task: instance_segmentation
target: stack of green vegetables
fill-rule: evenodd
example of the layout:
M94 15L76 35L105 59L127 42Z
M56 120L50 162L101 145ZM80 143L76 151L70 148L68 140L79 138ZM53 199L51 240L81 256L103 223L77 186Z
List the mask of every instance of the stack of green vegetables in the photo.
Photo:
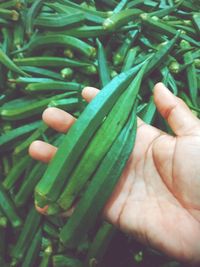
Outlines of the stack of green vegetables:
M112 192L120 176L133 148L137 130L136 115L140 116L146 123L152 124L171 134L171 129L157 112L152 97L152 90L155 83L162 80L175 95L182 98L193 111L196 116L200 117L200 12L200 2L196 0L164 0L158 1L152 0L99 0L76 1L62 0L0 0L0 164L0 266L45 267L52 266L56 267L135 266L136 262L140 266L146 266L142 250L137 254L133 250L131 260L113 265L105 260L105 255L112 241L118 233L115 228L101 219L101 211ZM67 134L59 134L47 127L41 120L41 115L46 107L57 107L69 112L78 118ZM37 162L28 156L28 147L36 138L58 146L58 150L53 160L48 164ZM102 90L91 103L87 104L81 97L81 90L88 85L97 87ZM176 262L165 260L154 266L181 266ZM76 203L75 211L69 218L59 215L72 207ZM34 205L45 214L41 215L36 211Z

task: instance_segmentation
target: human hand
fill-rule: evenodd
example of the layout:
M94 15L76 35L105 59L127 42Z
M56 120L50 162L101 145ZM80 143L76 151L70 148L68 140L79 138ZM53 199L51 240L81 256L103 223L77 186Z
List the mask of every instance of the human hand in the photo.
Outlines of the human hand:
M175 96L160 83L155 86L154 93L154 97L155 103L160 113L167 121L174 132L175 136L172 136L144 123L138 118L138 128L135 146L122 175L104 210L104 214L105 218L123 231L134 236L137 239L145 244L155 248L174 258L192 263L200 263L200 166L199 162L200 156L200 122L192 113L183 101ZM47 108L43 114L43 120L51 127L60 132L66 132L76 119L69 114L56 108ZM31 144L29 151L30 155L34 158L45 162L49 162L56 152L56 148L49 144L40 141L36 141ZM89 102L98 92L96 88L85 88L83 91L83 97Z

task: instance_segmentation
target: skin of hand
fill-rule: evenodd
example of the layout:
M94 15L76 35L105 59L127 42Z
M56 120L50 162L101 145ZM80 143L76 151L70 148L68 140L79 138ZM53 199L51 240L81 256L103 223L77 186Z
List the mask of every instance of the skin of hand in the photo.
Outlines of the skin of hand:
M114 191L106 205L104 211L104 217L110 222L143 243L156 249L175 259L199 266L200 262L200 148L200 121L190 110L182 100L172 94L162 83L157 83L154 89L154 100L158 110L167 121L174 133L174 137L151 126L146 124L138 118L138 127L135 146L121 177ZM47 108L43 114L43 119L46 124L58 131L65 133L76 120L69 114L56 108ZM49 162L56 152L56 148L51 145L38 140L33 142L29 148L29 152L32 157L43 162ZM88 101L92 100L99 91L94 88L88 87L83 90L83 97Z

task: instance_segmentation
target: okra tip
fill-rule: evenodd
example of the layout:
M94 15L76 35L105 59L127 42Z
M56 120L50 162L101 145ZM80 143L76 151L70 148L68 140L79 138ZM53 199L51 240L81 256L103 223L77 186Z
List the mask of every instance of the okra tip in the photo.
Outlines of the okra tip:
M16 10L12 10L12 20L14 21L18 21L19 19L19 14Z
M110 18L109 18L105 19L105 21L103 23L103 29L108 30L112 30L113 29L115 24L114 23Z
M147 13L144 13L140 14L140 16L142 20L147 20L148 18L148 14Z
M37 192L35 194L35 200L34 205L35 203L35 209L40 213L44 215L54 215L60 213L61 209L59 207L56 203L52 203L48 201L48 199L44 196Z

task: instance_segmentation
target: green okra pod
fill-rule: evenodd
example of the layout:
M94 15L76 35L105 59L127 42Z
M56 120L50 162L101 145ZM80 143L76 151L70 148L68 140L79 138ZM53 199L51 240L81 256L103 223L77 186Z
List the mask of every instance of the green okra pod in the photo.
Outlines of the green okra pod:
M18 180L23 174L24 173L26 168L27 168L27 165L31 163L31 160L29 156L27 155L23 157L15 164L13 166L6 177L5 178L3 182L3 186L7 189L5 190L10 190L15 184Z
M20 69L9 57L5 54L1 48L0 49L0 63L1 63L6 67L12 71L17 73L23 76L31 76L29 75Z
M31 94L45 93L54 92L62 92L73 91L80 92L83 87L81 84L73 82L69 82L53 81L48 81L50 82L34 83L30 83L25 87L24 91Z
M34 24L38 27L41 28L52 30L56 30L73 27L82 24L85 20L85 18L84 13L81 12L77 12L73 14L63 14L55 15L47 17L48 16L41 17L37 17Z
M11 10L5 9L0 7L0 16L1 18L10 20L17 21L19 18L19 13L15 10Z
M91 266L91 261L96 262L97 265L101 264L101 261L113 237L116 232L116 230L113 225L110 224L106 222L103 222L103 223L98 230L90 246L85 259L83 267L86 267Z
M101 85L101 87L104 87L110 80L110 71L108 66L108 62L106 57L105 50L101 42L97 39L98 53L98 69Z
M22 231L21 231L16 243L14 246L12 252L11 250L12 264L10 264L14 266L22 260L24 256L32 242L34 237L38 230L41 220L41 215L36 211L34 207L32 207L29 211L23 226Z
M2 211L3 211L5 215L8 219L12 226L13 227L15 228L21 226L22 222L21 218L18 215L16 211L15 205L14 204L10 197L2 185L0 183L0 207Z
M35 122L25 125L18 127L0 136L0 146L1 152L13 149L13 148L16 144L16 142L28 135L28 134L36 129L41 125L41 121L35 121ZM0 113L3 117L3 111L7 110L6 109L6 104L4 104Z
M58 57L44 57L40 56L42 57L35 57L19 58L15 58L14 61L18 66L22 66L41 67L58 67L56 68L63 67L79 67L77 68L84 67L85 67L91 64L83 62L82 62L66 58Z
M32 33L33 32L34 20L37 15L42 7L42 6L44 2L44 0L37 0L33 2L26 15L26 33L30 36Z
M48 209L48 204L56 200L60 194L63 186L69 178L70 173L75 165L78 158L81 154L85 148L88 142L101 123L103 119L107 114L124 89L129 84L133 74L137 72L140 67L131 70L116 77L107 85L104 88L92 102L87 107L82 114L75 124L71 127L59 148L57 153L52 161L43 177L36 187L35 194L35 201L36 205L44 209L44 214ZM55 189L55 183L56 185L56 192ZM66 147L68 148L66 152ZM63 175L65 178L64 180Z
M27 50L28 50L29 53L35 50L36 50L47 47L68 47L73 50L80 53L85 56L90 58L95 56L96 52L95 48L83 41L75 37L69 36L63 34L59 34L55 33L53 34L49 34L45 36L39 36L35 37L34 39L23 48L22 47L22 51Z
M52 96L44 98L39 98L35 97L35 98L26 97L20 98L16 100L12 100L3 105L1 109L0 110L0 115L6 120L12 120L10 121L25 119L25 118L29 118L42 112L48 105L52 100L56 100L71 96L72 92L65 92L67 93L57 94L54 96Z

